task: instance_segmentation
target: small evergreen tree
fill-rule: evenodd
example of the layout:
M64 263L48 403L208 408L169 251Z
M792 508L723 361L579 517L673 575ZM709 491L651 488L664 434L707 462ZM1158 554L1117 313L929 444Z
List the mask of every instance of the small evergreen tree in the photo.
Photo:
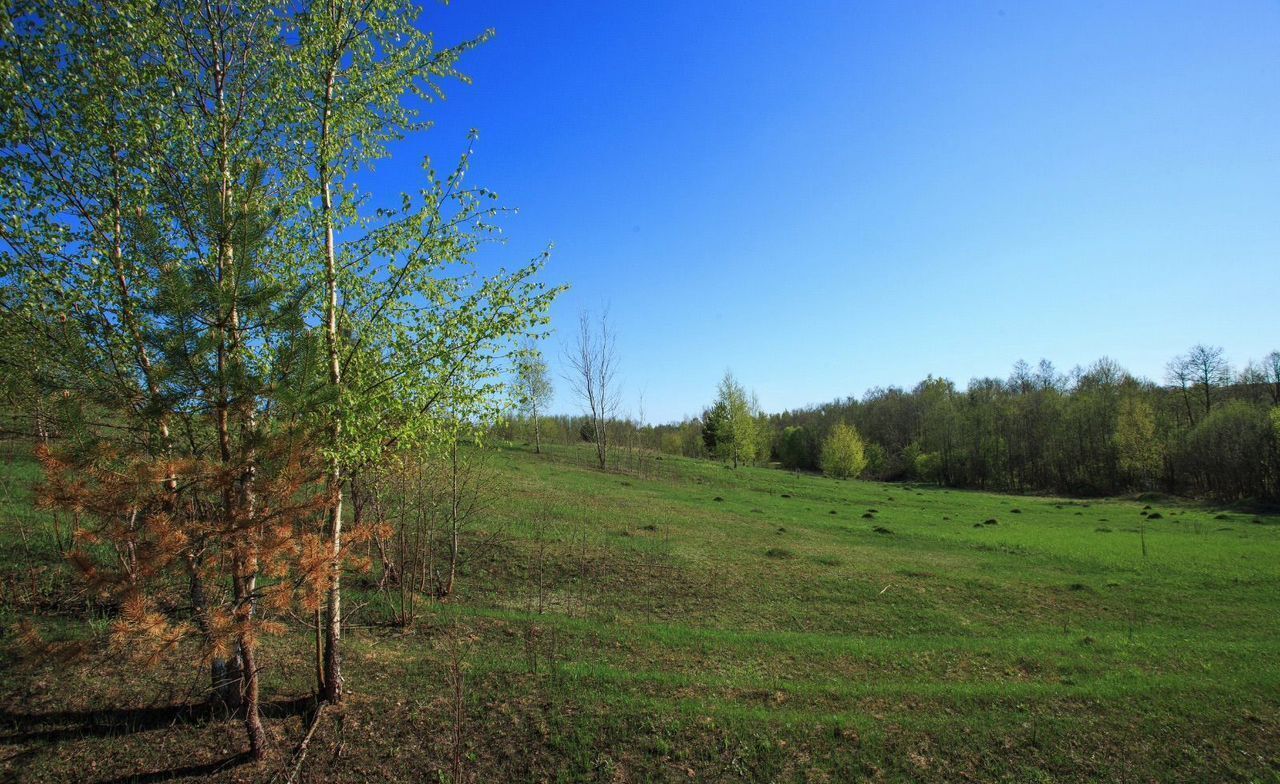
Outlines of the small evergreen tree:
M705 412L702 418L701 437L707 456L719 456L718 450L721 439L721 434L725 427L728 414L723 403L718 400L712 407Z

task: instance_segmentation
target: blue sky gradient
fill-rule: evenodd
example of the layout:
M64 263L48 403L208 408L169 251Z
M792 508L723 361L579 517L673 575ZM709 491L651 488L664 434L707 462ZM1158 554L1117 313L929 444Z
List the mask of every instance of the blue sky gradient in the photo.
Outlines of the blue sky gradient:
M545 347L554 368L580 309L611 306L629 412L660 422L698 413L728 367L774 411L942 375L964 384L973 376L1006 376L1016 359L1050 358L1062 371L1107 354L1138 375L1161 378L1165 362L1198 341L1223 346L1236 366L1280 347L1280 5L1272 2L1186 3L786 2L548 2L457 0L427 6L421 23L447 45L494 27L498 35L462 61L474 85L447 85L448 100L428 109L436 128L401 145L362 186L385 193L416 188L417 158L429 153L444 170L464 147L467 128L481 131L471 181L495 190L520 213L505 222L508 245L483 253L482 265L515 264L556 243L546 279L573 285L553 311L558 334ZM572 412L576 404L561 393L553 409Z

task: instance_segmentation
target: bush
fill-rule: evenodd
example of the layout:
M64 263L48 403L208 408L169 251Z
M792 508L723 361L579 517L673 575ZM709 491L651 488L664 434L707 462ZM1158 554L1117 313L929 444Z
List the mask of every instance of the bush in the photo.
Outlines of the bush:
M915 474L921 480L933 483L942 483L942 458L937 452L923 452L915 457Z
M1218 406L1200 421L1184 440L1176 461L1183 474L1200 493L1222 500L1235 500L1252 496L1275 496L1278 491L1275 473L1270 468L1276 464L1278 450L1270 413L1265 407L1239 400L1232 400Z
M792 469L810 469L817 468L818 464L816 459L817 447L816 439L812 430L806 427L796 427L792 426L785 429L782 433L776 450L780 461L785 468Z
M881 445L875 442L864 443L864 453L866 460L865 472L868 477L882 480L890 478L893 468L887 452Z
M822 456L822 470L829 476L840 478L858 477L866 468L868 463L863 440L855 427L842 422L836 425L823 443Z

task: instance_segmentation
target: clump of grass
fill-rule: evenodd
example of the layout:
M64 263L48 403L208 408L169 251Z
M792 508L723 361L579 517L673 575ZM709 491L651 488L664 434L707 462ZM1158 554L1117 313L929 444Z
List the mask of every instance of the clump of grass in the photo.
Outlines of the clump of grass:
M786 533L787 529L781 526L776 529L776 533L783 534L781 533Z
M989 526L994 525L998 525L998 520L995 518L989 518L983 522L983 525L987 525Z
M716 496L713 500L716 502L723 502L725 498L718 496Z
M866 511L869 513L874 514L878 513L878 509L871 508Z
M891 535L893 532L889 529L882 526L874 526L872 530L876 533L880 534Z
M830 510L829 513L831 515L836 515L838 511L834 510Z
M1099 527L1094 530L1097 532L1106 533L1110 533L1112 529L1105 527Z
M650 531L657 531L658 527L654 524L647 524L642 526L641 525L641 530Z
M867 512L861 516L865 519L874 519L875 515L871 512Z
M1147 516L1147 520L1156 520L1163 519L1162 515L1158 512L1153 512Z
M784 548L770 548L765 551L766 557L777 559L789 559L795 557L791 550Z
M1213 518L1216 520L1226 520L1230 519L1229 515L1220 513Z
M1019 514L1023 511L1019 508L1012 508L1009 513L1015 514Z
M788 498L788 499L792 497L790 494L784 493L779 496L782 498Z

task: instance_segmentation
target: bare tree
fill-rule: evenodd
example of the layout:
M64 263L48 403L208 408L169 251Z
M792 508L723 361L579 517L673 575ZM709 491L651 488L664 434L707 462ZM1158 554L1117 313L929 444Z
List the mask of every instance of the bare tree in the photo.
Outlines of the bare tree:
M1223 349L1219 347L1211 347L1200 344L1193 347L1188 353L1186 358L1192 380L1205 415L1209 413L1219 388L1229 385L1231 381L1231 369L1225 358Z
M1234 383L1238 386L1241 396L1257 404L1265 404L1269 397L1269 379L1264 366L1250 360L1234 379Z
M1280 405L1280 351L1272 351L1259 362L1249 360L1235 379L1235 383L1239 385L1243 394L1254 403Z
M1186 356L1177 356L1166 365L1166 378L1171 385L1179 388L1188 420L1188 426L1192 427L1195 423L1195 418L1192 406L1192 398L1191 389L1193 382L1192 373Z
M620 404L620 394L616 387L617 354L615 336L609 326L607 309L593 325L589 312L583 311L579 316L579 327L575 346L565 354L570 371L565 378L580 401L589 420L589 428L596 450L600 469L606 469L609 445L608 422L615 417Z
M459 569L466 561L489 548L494 542L498 534L494 529L477 538L469 552L464 553L462 539L465 530L482 519L494 492L494 478L489 470L485 453L477 447L463 448L456 437L450 444L443 461L444 474L443 503L437 507L437 518L440 524L439 538L444 542L433 542L432 551L442 550L441 564L432 566L435 596L441 600L453 595Z
M1202 410L1202 415L1207 415L1211 410L1219 389L1231 384L1232 372L1221 347L1214 347L1198 344L1190 349L1186 354L1174 358L1167 366L1167 379L1180 389L1190 425L1194 425L1193 402Z

